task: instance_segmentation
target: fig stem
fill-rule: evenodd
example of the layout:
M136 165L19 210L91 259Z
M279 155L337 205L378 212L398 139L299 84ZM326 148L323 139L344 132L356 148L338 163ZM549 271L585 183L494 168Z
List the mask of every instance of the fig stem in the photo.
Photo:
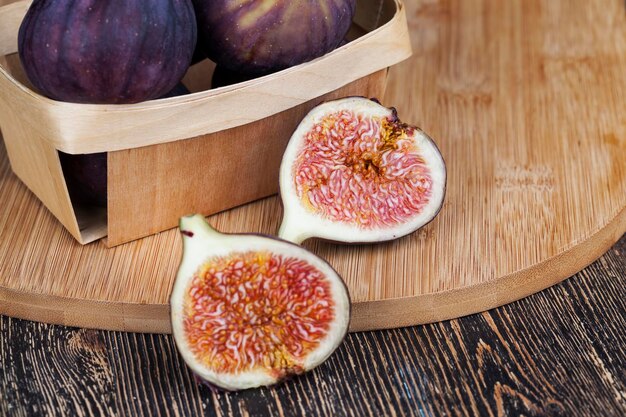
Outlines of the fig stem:
M282 239L299 245L311 236L305 231L285 218L281 225L278 233L278 237Z
M180 218L179 226L185 242L191 239L195 239L200 238L205 239L218 238L221 234L211 227L209 223L205 219L203 215L199 214L192 215L186 216Z

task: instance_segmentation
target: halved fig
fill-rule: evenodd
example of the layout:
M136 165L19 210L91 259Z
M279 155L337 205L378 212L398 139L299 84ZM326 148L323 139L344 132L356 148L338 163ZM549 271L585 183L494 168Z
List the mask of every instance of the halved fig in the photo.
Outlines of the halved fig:
M359 243L392 240L411 233L428 223L437 215L443 203L446 184L446 167L440 152L433 140L418 128L401 123L394 108L386 108L376 101L360 97L351 97L321 104L312 110L303 120L292 136L284 154L280 170L280 186L285 215L278 236L298 244L312 236L334 241Z
M171 297L171 314L173 334L181 356L197 376L211 385L228 390L237 390L273 384L291 375L305 372L324 362L340 344L346 335L350 316L350 300L345 284L331 266L315 255L292 243L257 235L234 235L222 234L211 228L200 214L181 218L180 225L184 244L182 260Z

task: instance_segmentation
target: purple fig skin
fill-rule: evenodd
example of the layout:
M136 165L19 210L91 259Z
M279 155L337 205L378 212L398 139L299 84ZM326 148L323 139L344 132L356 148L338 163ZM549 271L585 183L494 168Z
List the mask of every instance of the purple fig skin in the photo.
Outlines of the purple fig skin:
M59 155L71 200L75 203L86 205L102 207L106 207L107 201L107 153L101 153L78 155L72 155L59 152Z
M158 98L168 98L181 96L185 95L190 94L190 92L185 85L181 82L176 85L172 90L160 97Z
M245 75L236 73L225 68L221 66L217 66L215 69L212 77L211 86L213 89L231 85L251 80L252 79L257 78L257 76L251 75Z
M199 37L206 48L207 56L220 66L239 74L264 75L274 72L318 58L338 47L342 42L350 27L356 8L356 0L276 0L260 1L238 0L193 0L198 20Z
M21 61L29 80L44 95L55 100L78 103L107 104L136 103L160 97L168 92L182 79L190 64L196 43L197 29L194 10L190 0L34 0L21 25L18 36L18 48Z
M198 38L197 41L195 49L192 58L191 65L194 65L206 59L207 59L204 46Z

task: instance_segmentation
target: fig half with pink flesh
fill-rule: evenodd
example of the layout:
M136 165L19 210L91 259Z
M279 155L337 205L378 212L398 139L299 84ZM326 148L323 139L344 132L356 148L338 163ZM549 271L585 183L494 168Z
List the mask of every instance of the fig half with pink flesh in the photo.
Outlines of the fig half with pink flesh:
M350 300L345 284L328 263L301 247L285 241L257 235L231 235L219 233L208 225L203 216L195 215L181 218L180 227L183 237L183 255L171 298L171 315L173 334L181 356L197 376L211 385L228 390L238 390L273 384L291 375L305 372L324 362L340 344L346 335L350 316Z
M316 107L305 117L292 136L284 154L280 170L280 187L284 210L284 217L278 236L298 244L312 236L334 241L359 243L387 241L412 233L431 221L439 212L443 203L446 185L446 167L440 152L433 140L418 128L403 123L399 120L395 109L384 107L376 101L360 97L352 97L324 103Z

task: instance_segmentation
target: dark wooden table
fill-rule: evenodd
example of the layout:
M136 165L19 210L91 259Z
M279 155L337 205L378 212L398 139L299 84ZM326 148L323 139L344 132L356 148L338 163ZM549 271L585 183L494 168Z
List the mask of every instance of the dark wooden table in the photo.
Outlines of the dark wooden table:
M386 415L519 416L626 416L626 235L599 260L567 281L524 300L481 314L441 323L394 330L351 334L329 361L311 373L270 389L259 389L236 393L214 393L204 386L197 385L179 357L170 336L83 330L0 317L0 415L5 416L113 416L211 416L284 415L377 416Z

